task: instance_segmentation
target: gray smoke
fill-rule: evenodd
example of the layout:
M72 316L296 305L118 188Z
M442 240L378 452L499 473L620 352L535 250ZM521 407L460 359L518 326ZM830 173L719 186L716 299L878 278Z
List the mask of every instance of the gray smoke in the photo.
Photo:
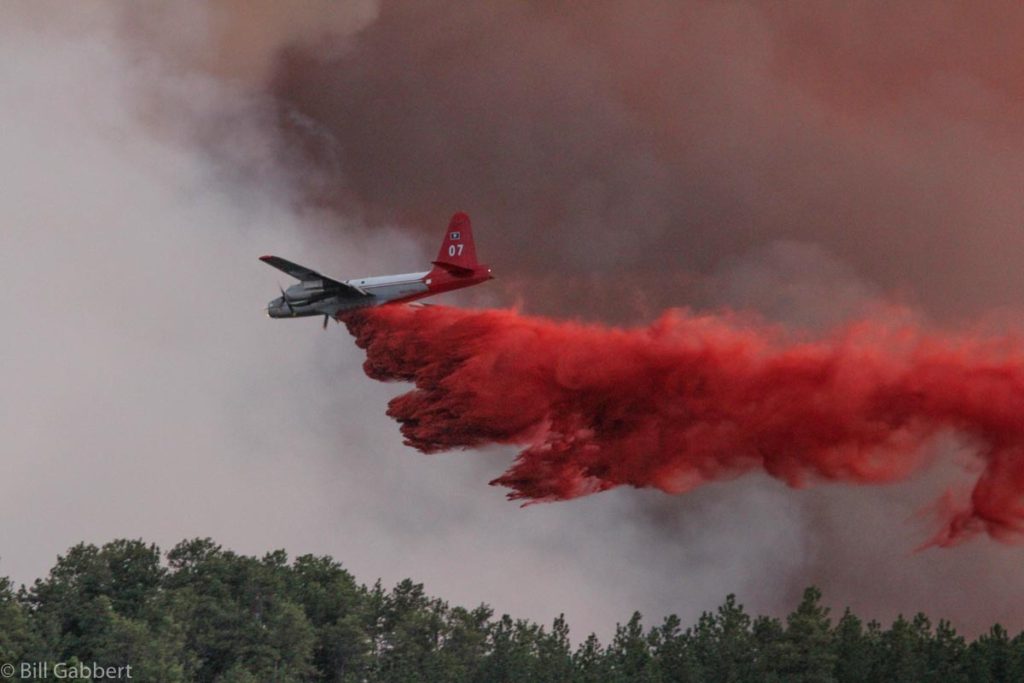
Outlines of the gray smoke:
M878 299L895 297L920 305L922 316L950 320L1015 303L1020 294L1021 142L1012 136L1017 86L992 60L1019 59L998 15L968 14L982 39L947 38L953 19L938 11L892 22L923 21L922 44L899 48L907 30L875 37L876 11L866 4L812 15L801 9L766 11L745 4L591 5L559 13L537 4L356 3L195 3L157 5L10 3L0 9L0 195L4 320L0 512L20 522L0 530L0 572L25 582L43 573L69 544L128 536L169 544L198 534L251 554L274 548L334 555L365 581L414 577L440 596L545 621L564 610L578 635L595 628L604 635L637 608L653 620L672 610L689 621L733 591L752 609L782 612L808 582L822 585L829 600L881 618L923 609L975 630L997 619L1021 627L1019 551L982 540L950 551L910 552L930 528L914 516L941 483L957 481L956 443L943 442L928 480L875 489L831 486L796 492L760 476L714 485L680 498L626 489L563 504L518 508L484 483L502 471L512 454L504 449L426 457L405 449L384 404L403 387L380 386L362 376L362 356L339 327L322 334L316 321L271 322L259 311L282 277L255 259L275 252L341 277L418 269L431 257L448 215L461 208L473 215L479 248L501 279L448 301L486 305L518 301L528 310L622 322L649 319L667 305L753 308L769 319L816 329L863 314Z

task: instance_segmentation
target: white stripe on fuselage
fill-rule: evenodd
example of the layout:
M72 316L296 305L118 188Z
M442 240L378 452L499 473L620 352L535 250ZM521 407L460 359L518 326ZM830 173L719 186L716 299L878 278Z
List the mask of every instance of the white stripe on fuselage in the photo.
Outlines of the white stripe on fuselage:
M378 276L347 280L345 283L363 289L368 290L379 286L411 283L423 280L428 274L427 270L426 272Z
M429 289L424 280L429 272L421 272L419 273L411 273L361 278L348 280L346 284L356 287L385 301L404 298L413 295L422 294Z

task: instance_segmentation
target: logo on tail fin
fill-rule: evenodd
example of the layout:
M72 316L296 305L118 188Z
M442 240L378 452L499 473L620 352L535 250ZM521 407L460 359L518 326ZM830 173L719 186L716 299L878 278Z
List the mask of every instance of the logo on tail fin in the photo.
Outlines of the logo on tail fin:
M434 265L441 268L451 274L459 276L464 276L472 274L478 266L470 220L467 214L460 212L453 215L451 219L437 257L434 261Z

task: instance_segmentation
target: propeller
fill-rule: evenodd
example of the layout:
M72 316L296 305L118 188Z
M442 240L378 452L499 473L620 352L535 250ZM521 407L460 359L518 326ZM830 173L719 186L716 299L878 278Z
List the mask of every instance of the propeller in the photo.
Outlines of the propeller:
M279 283L279 288L281 295L282 300L289 313L295 313L289 301L287 296L284 291L282 286Z

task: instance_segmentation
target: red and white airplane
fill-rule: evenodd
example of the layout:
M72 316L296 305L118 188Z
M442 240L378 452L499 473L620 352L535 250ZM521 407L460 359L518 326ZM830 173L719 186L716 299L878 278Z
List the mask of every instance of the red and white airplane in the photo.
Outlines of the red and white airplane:
M469 215L460 212L453 216L432 269L424 272L369 277L338 281L276 256L261 256L262 261L298 279L299 283L281 291L281 296L269 302L266 311L273 318L324 316L324 328L329 320L344 311L378 305L410 302L429 296L482 283L493 278L490 268L477 262Z

